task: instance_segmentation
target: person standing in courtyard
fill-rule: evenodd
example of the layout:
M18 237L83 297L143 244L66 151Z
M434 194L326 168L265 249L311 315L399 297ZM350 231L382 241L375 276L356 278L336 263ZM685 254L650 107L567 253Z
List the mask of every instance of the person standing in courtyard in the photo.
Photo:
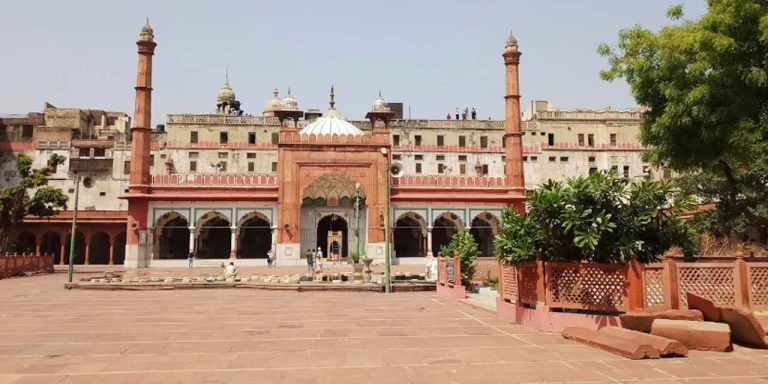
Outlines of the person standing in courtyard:
M188 259L187 257L188 263L188 268L191 269L193 268L194 254L191 252L188 253Z
M316 271L319 273L323 273L323 253L322 251L319 247L316 254L315 255L315 263Z
M307 261L308 271L309 274L312 274L314 269L314 250L310 250L308 249L305 255L306 261Z
M274 255L271 249L267 253L268 268L272 268L273 267Z

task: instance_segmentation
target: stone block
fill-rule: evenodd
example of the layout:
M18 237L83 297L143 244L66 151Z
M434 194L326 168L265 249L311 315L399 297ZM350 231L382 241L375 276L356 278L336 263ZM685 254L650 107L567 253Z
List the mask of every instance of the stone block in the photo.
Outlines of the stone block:
M704 319L702 313L698 310L665 310L667 311L651 312L639 312L622 314L619 316L621 327L627 329L642 332L650 333L654 320L659 319L679 320L698 321L703 321Z
M634 360L650 358L654 359L660 357L659 352L650 345L633 340L615 336L610 334L584 328L576 327L566 327L561 333L564 338L571 340Z
M648 344L658 351L660 356L664 357L679 356L688 356L688 348L680 342L675 340L619 327L613 326L601 328L600 332L627 339L631 339L644 344Z
M342 280L333 280L332 283L335 284L341 284L343 283Z
M172 278L167 278L163 281L166 283L173 283L174 281L174 279Z
M257 281L259 280L259 276L252 276L250 277L251 281Z
M721 321L727 324L730 328L733 341L762 349L768 349L768 344L766 341L766 334L765 330L756 318L751 310L741 307L730 306L720 307L720 313Z
M233 278L228 278L227 277L226 282L235 282L235 279Z
M163 280L159 277L153 277L149 280L152 282L160 282Z
M182 279L182 283L189 283L191 282L191 278L187 277L185 277Z
M720 322L720 311L716 305L712 301L692 293L686 291L686 297L689 309L696 309L701 311L703 315L704 321L716 322Z
M706 351L715 351L724 352L732 350L731 339L731 332L729 326L721 323L678 320L658 319L653 322L651 334L679 341L684 345L690 349Z

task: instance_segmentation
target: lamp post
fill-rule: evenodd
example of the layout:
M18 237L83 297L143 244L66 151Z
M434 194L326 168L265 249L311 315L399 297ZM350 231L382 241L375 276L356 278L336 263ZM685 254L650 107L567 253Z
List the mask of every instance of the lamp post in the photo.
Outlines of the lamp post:
M360 222L360 190L361 186L359 182L355 184L356 192L356 200L355 204L356 214L356 232L355 232L357 244L357 249L356 251L359 258L360 256L360 238L359 234Z
M74 172L75 190L75 199L74 203L72 224L70 246L68 269L68 282L72 284L73 278L73 267L75 256L76 234L76 225L78 205L79 191L80 179L78 174Z
M390 209L390 163L387 148L382 148L381 151L382 155L386 156L385 179L386 177L385 198L385 213L384 217L385 241L385 248L384 252L385 262L385 293L391 293L391 281L390 258L390 227L389 223Z

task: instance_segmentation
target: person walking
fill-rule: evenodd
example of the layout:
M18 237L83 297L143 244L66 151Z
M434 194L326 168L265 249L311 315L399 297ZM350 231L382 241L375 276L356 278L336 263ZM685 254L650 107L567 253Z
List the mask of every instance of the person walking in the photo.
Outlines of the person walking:
M192 252L189 252L188 255L188 259L187 257L188 263L188 268L190 269L194 268L193 267L194 256Z
M267 253L268 268L272 268L273 267L274 255L271 249Z
M309 274L312 274L314 269L314 250L310 250L308 249L305 255L306 261L307 261L308 271Z

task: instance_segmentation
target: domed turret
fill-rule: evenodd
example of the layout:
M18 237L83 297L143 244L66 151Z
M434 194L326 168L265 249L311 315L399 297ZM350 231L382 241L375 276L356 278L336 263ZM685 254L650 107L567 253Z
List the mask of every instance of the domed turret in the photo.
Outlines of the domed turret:
M288 89L287 97L281 101L281 109L284 110L299 110L297 102L293 97L291 94L290 86Z
M140 36L140 40L143 41L153 41L154 37L153 30L149 24L149 22L148 17L146 23L144 26L141 31Z
M228 73L226 74L224 84L217 94L217 100L216 105L217 109L217 113L222 114L242 115L243 112L240 108L240 102L236 100L236 96L228 81Z
M225 83L219 91L217 95L217 105L220 105L224 103L230 103L236 100L236 96L229 83L227 78L225 79Z
M263 112L263 116L274 116L273 111L280 110L282 106L281 103L282 103L278 96L279 92L276 87L273 91L273 98L272 98L266 102L264 108Z
M390 110L386 101L382 98L381 91L379 91L379 93L378 97L374 102L372 107L372 111L375 112L389 112Z
M505 52L517 52L518 50L518 42L511 32L507 40L506 41L505 48Z
M348 122L335 108L335 95L333 86L331 87L330 102L330 107L325 116L318 118L313 122L304 127L299 133L302 135L311 135L309 134L322 135L357 136L364 135L364 132L354 125Z

